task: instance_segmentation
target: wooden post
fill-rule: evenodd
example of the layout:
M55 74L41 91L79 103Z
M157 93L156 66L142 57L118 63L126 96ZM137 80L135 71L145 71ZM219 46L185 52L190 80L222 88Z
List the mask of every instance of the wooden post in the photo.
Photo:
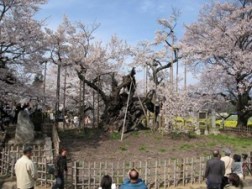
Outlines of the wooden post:
M185 173L186 165L186 161L185 160L187 159L183 158L182 167L182 177L183 185L185 185Z
M77 189L77 163L78 162L74 161L73 172L74 172L73 177L73 181L74 189Z
M157 179L158 175L158 161L156 161L155 164L155 176L154 180L155 184L155 189L157 189L159 185L158 182L158 177Z
M168 171L168 176L167 174L168 182L168 189L170 186L170 180L171 174L170 176L171 170L171 159L169 159L168 162L168 167L167 165Z
M202 157L200 157L199 162L200 160L199 164L200 168L199 167L199 171L198 178L199 176L198 182L201 183L202 175Z
M147 185L148 177L148 161L146 159L145 166L145 175L144 173L145 182Z
M176 160L174 160L173 165L173 176L174 178L173 177L174 181L174 186L176 186Z
M126 122L127 114L129 103L131 92L131 90L133 82L131 81L129 92L127 101L125 113L124 118L122 130L121 137L121 141L123 141L124 132L125 130L125 126Z
M88 188L91 188L91 165L89 161L88 166Z
M47 184L47 159L45 157L45 184ZM43 173L42 172L42 174L43 174Z
M164 163L164 188L168 187L167 186L167 176L166 178L167 174L167 160L165 160Z
M194 173L194 158L192 158L191 171L192 175L191 173L191 182L193 185L194 181L194 176L195 178Z
M125 160L123 163L123 177L125 177L126 173L125 175L126 170L124 169L126 169L125 164Z
M96 162L94 162L93 176L94 180L94 187L93 188L95 189L96 187Z

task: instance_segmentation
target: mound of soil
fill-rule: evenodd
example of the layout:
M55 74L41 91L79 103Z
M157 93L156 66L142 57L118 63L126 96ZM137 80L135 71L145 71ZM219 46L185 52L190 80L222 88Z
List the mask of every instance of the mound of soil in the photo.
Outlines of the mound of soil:
M75 130L68 130L59 134L62 142L61 145L68 148L72 160L99 161L127 161L129 160L134 161L138 160L159 159L194 157L205 156L210 155L213 149L221 149L228 147L233 149L232 145L230 145L223 143L218 143L209 137L203 136L172 134L167 136L163 136L159 133L154 133L150 131L143 131L133 132L126 134L123 141L120 141L120 133L105 133L99 130L87 130L86 132Z

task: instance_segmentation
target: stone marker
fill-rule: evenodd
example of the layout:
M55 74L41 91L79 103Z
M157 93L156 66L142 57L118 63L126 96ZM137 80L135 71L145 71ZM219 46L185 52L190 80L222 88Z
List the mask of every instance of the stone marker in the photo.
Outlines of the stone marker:
M35 132L34 131L34 126L31 120L27 111L25 110L23 110L19 112L15 136L15 140L17 144L23 144L32 142L34 139Z

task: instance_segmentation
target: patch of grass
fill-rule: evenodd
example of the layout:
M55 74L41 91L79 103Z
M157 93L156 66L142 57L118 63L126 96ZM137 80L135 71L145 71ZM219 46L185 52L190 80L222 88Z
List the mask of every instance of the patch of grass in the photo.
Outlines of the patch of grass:
M146 136L146 137L154 134L153 133L151 130L144 130L146 131L142 131L144 136Z
M193 139L198 137L197 136L195 132L191 131L189 131L187 135L189 139Z
M181 138L181 133L179 132L175 132L177 131L171 133L171 138L173 139L177 139Z
M127 151L128 149L126 145L122 145L124 146L120 146L119 149L122 151Z
M208 137L216 142L216 144L221 144L223 146L227 147L231 147L235 150L238 151L242 150L247 149L251 146L252 139L249 137L238 136L228 135L221 134L219 135L209 135Z
M142 152L148 152L147 147L144 145L141 146L137 149Z
M163 153L166 152L166 149L162 148L158 150Z
M194 146L190 144L183 144L181 145L180 145L179 149L183 150L187 150L192 148Z
M159 141L164 138L163 137L163 136L159 134L157 135L155 135L154 138Z
M216 146L216 142L212 141L214 142L211 142L207 143L207 146L212 147Z
M115 140L119 140L121 138L121 134L117 132L112 132L109 136L110 139Z
M139 136L139 132L137 131L136 131L132 133L132 136L138 137Z

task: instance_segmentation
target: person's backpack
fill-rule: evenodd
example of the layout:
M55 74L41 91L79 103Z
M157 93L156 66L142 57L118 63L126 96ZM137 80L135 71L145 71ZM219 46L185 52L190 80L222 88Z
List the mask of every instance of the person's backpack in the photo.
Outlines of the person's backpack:
M55 165L53 164L47 164L47 173L50 174L54 175L55 173Z

